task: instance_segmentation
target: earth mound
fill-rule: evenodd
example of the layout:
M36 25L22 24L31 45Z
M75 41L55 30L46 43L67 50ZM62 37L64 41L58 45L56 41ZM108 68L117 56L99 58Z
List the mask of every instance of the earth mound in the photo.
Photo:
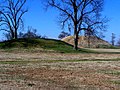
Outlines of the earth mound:
M87 37L89 36L79 36L78 41L78 47L83 48L106 48L111 46L111 44L104 40L100 38L93 36ZM74 45L74 36L69 36L64 38L61 40L69 44Z

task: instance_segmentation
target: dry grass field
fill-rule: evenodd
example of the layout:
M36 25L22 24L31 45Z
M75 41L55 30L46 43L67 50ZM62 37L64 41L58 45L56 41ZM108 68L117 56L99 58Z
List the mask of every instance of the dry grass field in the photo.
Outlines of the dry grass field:
M4 50L0 50L0 90L120 90L120 54L108 54L106 53L102 54L98 54L90 53L92 54L84 53L56 53L51 51L47 52L43 52L35 50L35 51L14 50L10 51Z

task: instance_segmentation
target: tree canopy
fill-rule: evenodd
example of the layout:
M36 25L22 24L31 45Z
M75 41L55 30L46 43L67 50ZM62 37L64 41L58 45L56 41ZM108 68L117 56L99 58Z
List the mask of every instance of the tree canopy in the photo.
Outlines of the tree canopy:
M0 30L8 31L7 32L8 34L11 39L17 39L18 30L22 27L23 27L24 23L23 25L23 21L22 18L24 14L29 10L25 9L24 10L24 6L26 2L26 0L2 0L4 1L0 3L2 3L0 6Z
M69 24L74 32L74 49L78 50L77 49L78 43L78 36L80 32L80 31L84 30L85 31L91 32L95 34L98 32L98 28L100 31L104 29L104 27L105 27L103 23L105 22L105 19L103 18L101 18L101 13L103 9L104 1L105 0L47 0L47 2L46 6L48 7L50 6L57 9L60 13L59 12L60 16L59 18L60 24L61 22L64 28L65 24Z

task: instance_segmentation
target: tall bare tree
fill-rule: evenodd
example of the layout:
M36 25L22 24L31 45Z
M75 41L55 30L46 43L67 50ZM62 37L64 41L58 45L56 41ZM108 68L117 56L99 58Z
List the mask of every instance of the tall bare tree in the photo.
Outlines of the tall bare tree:
M23 26L23 22L22 18L24 14L29 10L25 9L24 8L26 1L27 0L3 0L2 4L0 6L0 30L8 31L7 32L9 36L10 34L11 39L17 39L17 34L19 29Z
M70 27L73 28L74 34L74 49L77 50L78 48L78 37L81 30L89 30L95 33L97 28L102 29L104 27L103 23L103 19L101 17L101 13L103 6L104 0L47 0L47 7L49 7L50 6L55 8L60 11L60 17L59 19L63 26L65 26L66 23L72 26Z
M116 38L114 33L112 33L111 39L111 43L114 47L115 43L115 38Z

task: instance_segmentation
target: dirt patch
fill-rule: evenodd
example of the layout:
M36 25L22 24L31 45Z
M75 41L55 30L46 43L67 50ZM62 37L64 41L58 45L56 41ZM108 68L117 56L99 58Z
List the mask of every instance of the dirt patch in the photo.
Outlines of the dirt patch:
M116 80L116 82L120 80L120 74L118 73L106 73L112 71L116 72L120 72L120 62L100 62L100 61L98 62L77 62L72 63L68 62L60 63L28 63L25 65L18 65L20 64L15 65L5 64L6 65L1 64L0 67L1 67L0 78L1 78L0 83L1 84L0 88L2 88L5 86L12 89L12 90L16 90L13 88L16 88L24 90L51 90L49 89L56 90L97 90L118 90L120 89L119 84L114 83Z

